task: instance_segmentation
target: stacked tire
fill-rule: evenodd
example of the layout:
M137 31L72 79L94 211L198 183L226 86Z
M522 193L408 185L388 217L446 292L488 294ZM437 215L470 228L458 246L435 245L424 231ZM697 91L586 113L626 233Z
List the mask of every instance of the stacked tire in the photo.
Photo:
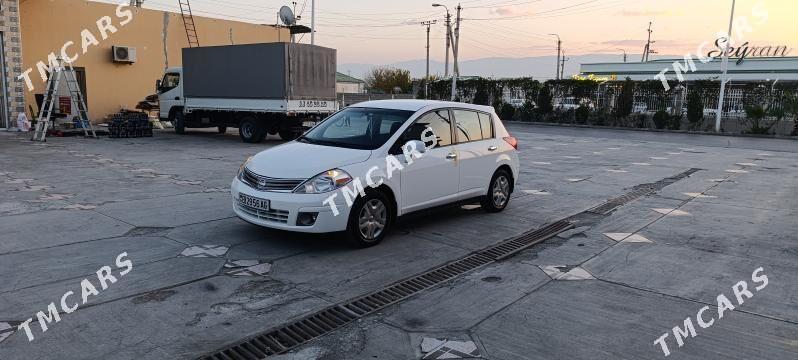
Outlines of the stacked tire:
M114 138L126 138L149 137L153 137L153 129L152 125L149 121L149 116L143 112L121 112L113 115L110 123L109 124L109 137Z

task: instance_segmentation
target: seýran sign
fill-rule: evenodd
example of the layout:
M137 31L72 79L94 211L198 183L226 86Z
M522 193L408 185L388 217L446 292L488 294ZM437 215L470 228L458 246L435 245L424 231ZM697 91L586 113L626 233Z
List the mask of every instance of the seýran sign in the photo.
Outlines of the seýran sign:
M735 47L730 44L727 53L729 57L737 58L736 64L740 64L748 57L786 57L794 50L785 45L775 46L768 45L766 46L755 46L751 45L747 42ZM715 44L717 50L708 51L707 56L710 58L721 58L727 41L727 37L721 37L716 39Z

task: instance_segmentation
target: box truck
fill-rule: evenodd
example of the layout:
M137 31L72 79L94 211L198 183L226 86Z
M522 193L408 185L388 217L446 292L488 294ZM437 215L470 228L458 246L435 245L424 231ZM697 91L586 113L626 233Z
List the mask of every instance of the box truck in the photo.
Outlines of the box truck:
M285 140L294 139L307 128L336 110L335 74L336 70L336 50L308 44L288 43L262 43L238 45L184 48L182 52L183 68L168 68L162 79L157 81L156 85L160 106L159 118L173 123L176 133L183 134L186 128L203 128L216 127L219 132L226 132L227 127L237 127L242 141L251 143L259 142L268 134L278 134Z

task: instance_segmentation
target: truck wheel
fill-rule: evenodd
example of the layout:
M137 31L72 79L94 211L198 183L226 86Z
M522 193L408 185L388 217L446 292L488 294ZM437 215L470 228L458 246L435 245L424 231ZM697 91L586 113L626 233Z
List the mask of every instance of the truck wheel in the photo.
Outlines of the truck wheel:
M246 116L240 120L239 130L239 134L242 140L247 143L257 143L263 140L265 134L263 128L256 118L251 116Z
M185 114L181 111L177 110L179 111L174 112L173 119L173 123L176 135L177 134L185 134Z
M292 130L280 130L279 133L280 138L286 141L291 141L299 137L300 133L296 131Z
M227 129L227 127L225 126L218 126L217 129L219 134L223 134L226 133Z

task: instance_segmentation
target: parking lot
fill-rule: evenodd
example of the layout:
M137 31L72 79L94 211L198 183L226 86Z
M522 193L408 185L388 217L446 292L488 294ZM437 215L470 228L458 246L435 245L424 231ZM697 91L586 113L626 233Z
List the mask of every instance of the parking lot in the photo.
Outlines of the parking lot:
M494 259L363 315L273 358L294 359L662 359L748 359L798 359L798 141L788 140L551 127L509 123L508 130L519 139L522 172L508 209L489 215L472 204L404 218L380 246L356 250L336 235L305 235L258 228L234 217L228 186L244 158L281 143L275 136L260 144L242 144L233 128L223 135L198 130L182 137L165 130L150 138L122 139L49 138L48 143L32 143L23 135L0 133L0 276L0 359L195 359L319 311L372 292L565 219L573 225L567 230L505 258ZM54 302L59 310L68 291L66 305L79 307L42 327L36 316ZM110 267L115 281L101 281L101 268ZM84 279L88 279L96 289L85 298ZM29 319L30 335L18 326Z

